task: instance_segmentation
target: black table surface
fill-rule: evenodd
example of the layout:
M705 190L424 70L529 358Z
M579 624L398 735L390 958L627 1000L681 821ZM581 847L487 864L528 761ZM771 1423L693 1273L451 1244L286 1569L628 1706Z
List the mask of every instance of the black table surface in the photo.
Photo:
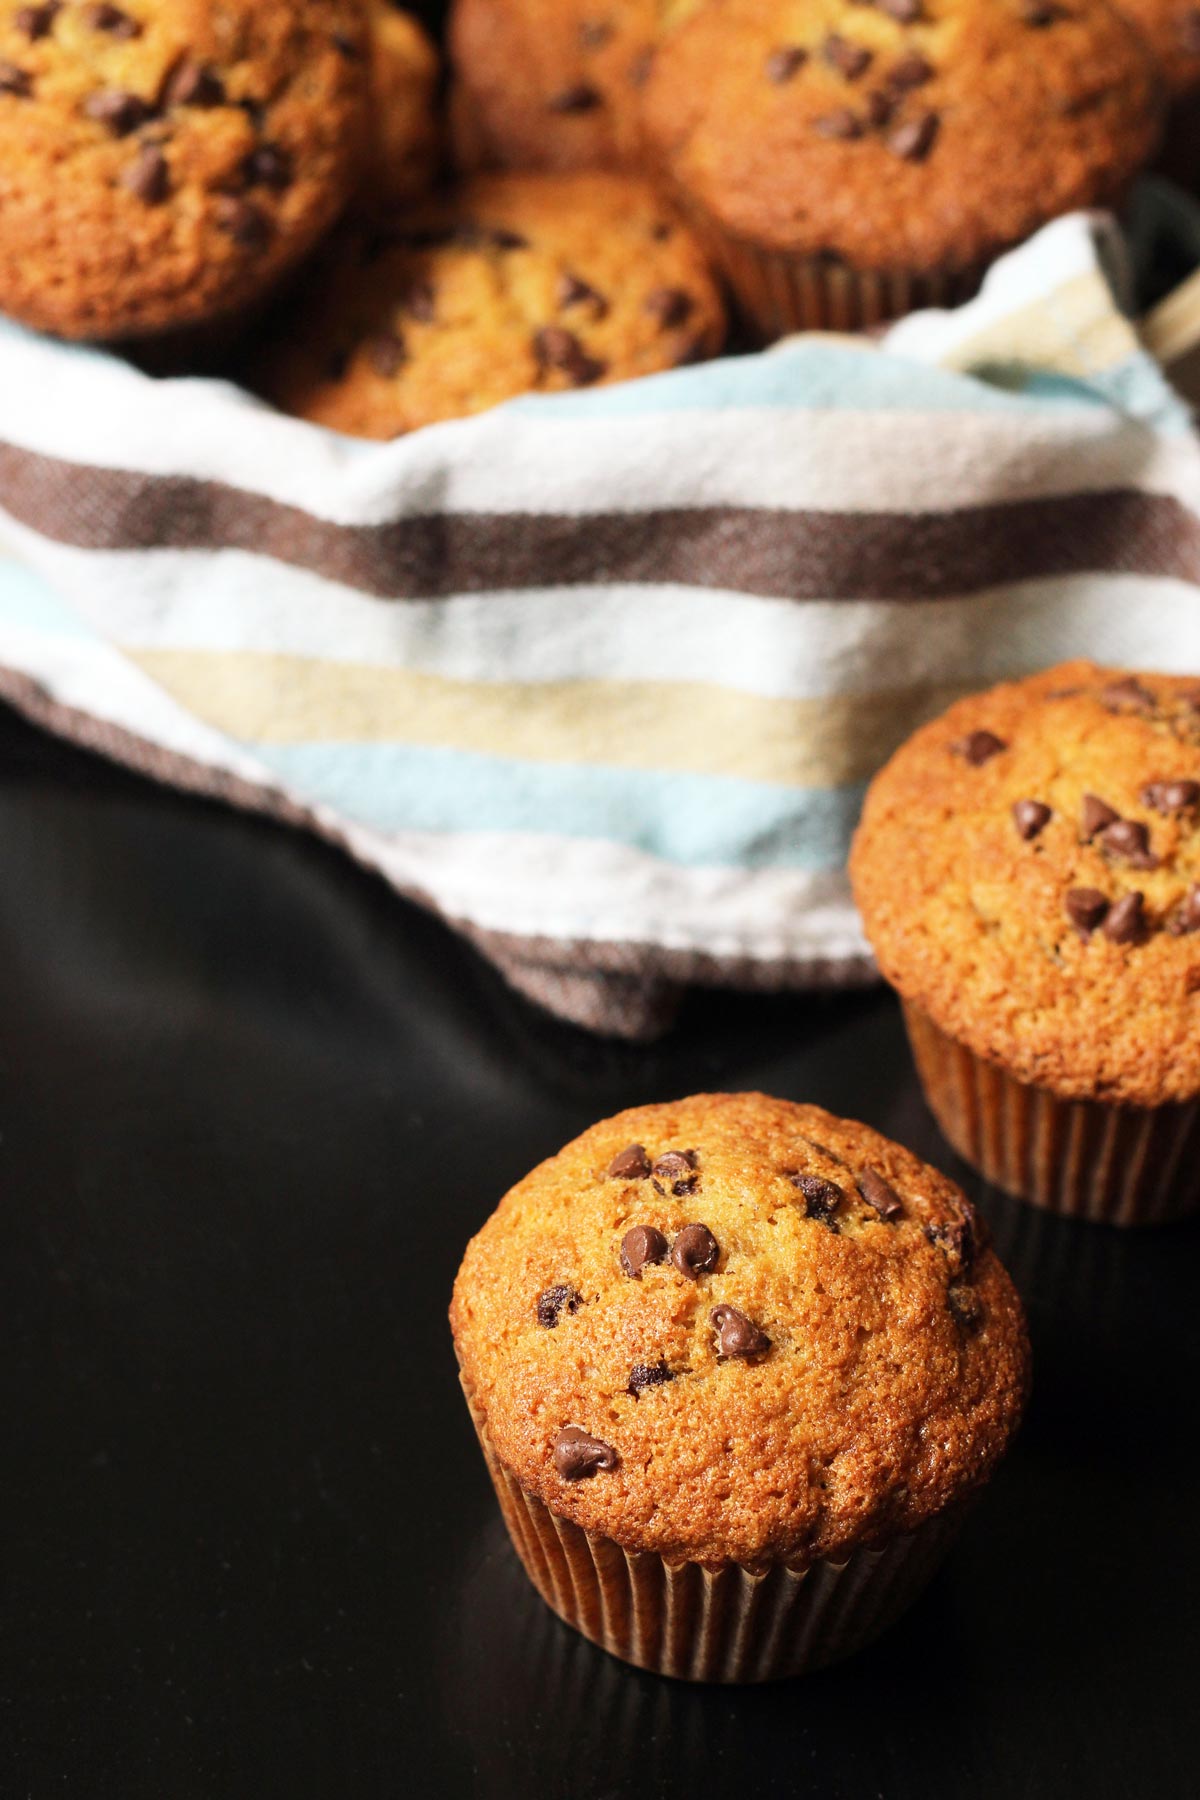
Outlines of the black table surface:
M450 934L323 847L276 828L162 793L50 741L0 712L0 1361L6 1441L0 1490L0 1795L169 1800L231 1796L471 1796L550 1800L686 1795L866 1797L1192 1795L1200 1788L1192 1745L1200 1608L1195 1410L1200 1227L1127 1236L1044 1218L979 1186L940 1140L915 1088L895 1004L882 991L834 999L694 995L669 1038L649 1048L602 1043L537 1016ZM957 1173L984 1207L1030 1306L1036 1391L1022 1435L946 1567L904 1622L855 1661L801 1681L742 1691L679 1685L624 1669L556 1622L529 1588L507 1544L458 1390L444 1311L461 1247L511 1181L594 1119L625 1105L704 1088L755 1087L820 1103L875 1124Z

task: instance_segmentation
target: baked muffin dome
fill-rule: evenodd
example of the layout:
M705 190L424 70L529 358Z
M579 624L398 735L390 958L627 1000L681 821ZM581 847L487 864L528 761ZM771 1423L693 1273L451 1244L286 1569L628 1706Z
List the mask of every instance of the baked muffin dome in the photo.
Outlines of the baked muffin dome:
M124 0L120 6L63 0L61 4L7 8L0 22L0 309L31 325L72 338L116 339L190 326L246 308L306 252L341 210L359 169L366 115L364 30L359 10L347 0L163 0Z
M1028 1351L1020 1303L967 1200L951 1182L872 1130L811 1108L754 1094L710 1095L628 1111L589 1130L512 1189L468 1248L455 1285L451 1321L464 1379L495 1454L526 1490L556 1513L629 1549L709 1563L811 1562L909 1532L968 1493L987 1477L1015 1430L1028 1386Z
M1022 1081L1060 1096L1152 1108L1200 1095L1200 680L1104 669L1080 660L961 701L906 742L872 783L851 856L852 880L868 936L887 980L944 1033Z
M360 198L367 206L414 200L425 195L435 177L441 145L436 105L440 61L434 44L415 17L385 0L373 0L369 12L370 70L372 113L368 145L368 167Z
M300 298L293 320L281 322L257 379L264 393L282 409L346 433L386 439L434 421L474 414L527 391L553 392L644 375L716 353L726 327L721 299L695 238L648 185L633 176L587 171L571 175L503 174L477 177L425 207L338 239Z
M1159 63L1168 92L1174 98L1193 93L1200 85L1200 8L1190 0L1113 0L1117 7L1144 35Z

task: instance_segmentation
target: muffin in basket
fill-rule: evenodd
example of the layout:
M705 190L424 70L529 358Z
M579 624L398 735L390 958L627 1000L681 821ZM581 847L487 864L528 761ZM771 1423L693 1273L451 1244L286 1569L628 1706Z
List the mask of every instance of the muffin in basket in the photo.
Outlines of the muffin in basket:
M442 145L436 106L440 64L436 48L418 21L386 0L374 0L369 12L370 74L372 117L368 141L367 171L361 199L367 206L416 199L426 194L435 177Z
M1102 0L957 0L726 0L702 9L662 39L641 95L641 130L649 155L678 189L716 248L749 324L766 338L806 326L856 330L923 305L952 303L969 295L993 258L1063 211L1115 202L1158 145L1162 107L1157 74L1144 39Z
M716 353L726 331L722 302L704 258L690 232L646 184L631 176L594 172L573 174L500 174L475 177L449 196L338 238L298 301L293 318L280 322L255 381L281 409L347 433L382 440L440 420L473 414L523 393L560 391L649 374Z
M872 783L850 861L855 895L883 974L901 995L914 1054L930 1105L953 1146L998 1186L1060 1212L1124 1225L1163 1220L1200 1206L1200 680L1107 670L1078 661L964 700L911 737Z
M340 212L359 173L366 120L365 37L358 8L335 0L180 0L169 6L126 0L119 6L77 0L6 8L0 34L0 309L25 323L69 338L123 339L196 326L250 308L313 245Z
M468 1247L455 1286L450 1318L465 1393L513 1543L539 1593L564 1619L617 1656L660 1673L714 1681L752 1681L801 1672L847 1654L879 1633L914 1597L951 1541L968 1501L999 1460L1020 1420L1030 1360L1020 1304L965 1197L949 1181L879 1134L819 1110L754 1094L710 1095L630 1111L595 1126L517 1184Z
M1114 0L1122 12L1142 31L1159 61L1170 104L1163 148L1158 167L1194 190L1200 186L1200 8L1190 0Z

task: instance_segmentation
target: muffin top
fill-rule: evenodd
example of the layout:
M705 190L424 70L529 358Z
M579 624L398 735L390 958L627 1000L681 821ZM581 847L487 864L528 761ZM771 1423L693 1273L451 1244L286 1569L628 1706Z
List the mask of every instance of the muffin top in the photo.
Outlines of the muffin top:
M972 266L1064 211L1112 200L1157 146L1161 105L1153 59L1139 34L1101 0L825 0L727 0L699 12L661 42L642 95L642 127L656 160L728 233L776 250L837 257L865 270L960 269Z
M435 107L440 62L434 44L416 19L387 0L373 0L368 11L372 113L368 142L368 167L361 198L368 206L423 197L434 180L441 143Z
M968 1201L950 1181L877 1132L814 1108L753 1094L709 1095L628 1111L593 1127L515 1186L465 1251L450 1315L463 1376L499 1460L552 1510L631 1549L713 1563L807 1562L887 1540L933 1516L986 1478L1017 1425L1028 1383L1028 1350L1020 1304Z
M92 0L45 0L45 4L6 5L0 18L0 308L29 324L70 337L116 338L197 323L241 306L261 294L327 227L344 202L356 172L365 117L364 38L357 7L343 0L123 0L120 6Z
M1108 670L1080 660L964 700L911 737L873 781L852 851L851 874L865 927L886 979L948 1034L1022 1079L1060 1095L1151 1106L1200 1094L1200 680Z
M592 172L572 174L499 174L475 177L451 195L338 239L301 297L293 320L282 322L256 378L263 392L284 410L350 434L386 439L435 421L473 414L527 391L553 392L644 375L713 354L720 348L726 326L720 297L694 238L645 182L624 175Z
M1200 84L1200 8L1190 0L1113 0L1117 7L1145 36L1159 62L1168 90L1172 96L1190 95Z

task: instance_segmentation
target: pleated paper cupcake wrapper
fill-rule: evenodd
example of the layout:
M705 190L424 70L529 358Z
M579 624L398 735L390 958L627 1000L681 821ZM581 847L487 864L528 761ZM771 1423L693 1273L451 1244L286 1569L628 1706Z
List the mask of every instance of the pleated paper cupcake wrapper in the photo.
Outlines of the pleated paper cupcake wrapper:
M878 1550L856 1550L844 1562L820 1561L799 1571L780 1564L758 1572L734 1563L714 1567L692 1562L671 1562L651 1552L628 1552L608 1537L585 1530L560 1517L527 1491L494 1453L465 1379L463 1386L501 1509L517 1554L539 1594L563 1621L616 1657L657 1674L701 1682L754 1683L814 1670L844 1658L873 1640L907 1609L938 1567L962 1526L963 1509L957 1506Z
M959 1154L997 1187L1043 1208L1069 1217L1120 1226L1164 1223L1200 1212L1200 1101L1148 1109L1060 1098L1044 1089L1021 1082L942 1032L922 1010L905 1002L904 1013L911 1048L927 1100L945 1137Z

